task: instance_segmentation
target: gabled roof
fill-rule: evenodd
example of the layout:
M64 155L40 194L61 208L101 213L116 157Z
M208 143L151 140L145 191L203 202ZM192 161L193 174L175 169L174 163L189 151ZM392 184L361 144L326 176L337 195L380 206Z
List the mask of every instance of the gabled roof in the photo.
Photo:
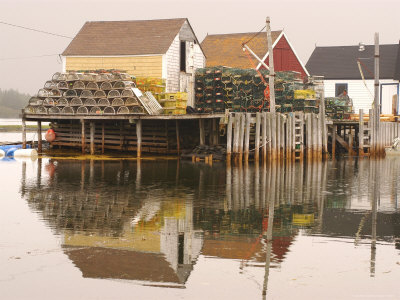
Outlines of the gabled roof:
M365 78L368 79L373 79L374 67L374 45L365 45L365 51L359 51L359 45L355 46L343 46L321 47L316 47L308 61L306 67L311 75L323 76L327 79L361 79L360 71L356 60L360 60ZM388 44L384 45L380 45L380 79L395 79L399 80L400 74L400 48L399 44Z
M185 21L189 21L185 18L177 19L145 20L121 21L100 21L86 22L72 41L62 54L64 56L103 56L116 55L138 55L161 54L166 53L175 37L176 37Z
M261 58L267 53L268 49L267 36L266 32L262 32L255 36L257 33L252 32L252 33L219 34L213 35L207 35L201 44L205 55L207 59L206 62L207 67L218 66L222 65L224 66L240 68L254 68L247 56L243 51L242 43L246 42L252 38L254 38L246 44ZM283 31L272 31L272 42L273 44ZM254 62L256 66L259 63L255 60Z

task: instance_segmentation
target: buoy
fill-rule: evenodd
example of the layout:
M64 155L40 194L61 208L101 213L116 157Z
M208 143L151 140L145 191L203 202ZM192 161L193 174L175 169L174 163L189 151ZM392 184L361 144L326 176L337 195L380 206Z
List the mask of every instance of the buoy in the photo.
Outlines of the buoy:
M37 158L38 154L36 150L34 149L18 149L13 152L15 158L20 157L33 158Z
M48 129L46 132L45 137L46 141L50 142L50 143L54 141L56 137L56 135L53 129Z
M4 157L5 155L5 151L1 149L0 150L0 158Z
M9 157L13 157L15 152L16 151L21 148L17 147L10 147L6 149L5 152L5 156Z

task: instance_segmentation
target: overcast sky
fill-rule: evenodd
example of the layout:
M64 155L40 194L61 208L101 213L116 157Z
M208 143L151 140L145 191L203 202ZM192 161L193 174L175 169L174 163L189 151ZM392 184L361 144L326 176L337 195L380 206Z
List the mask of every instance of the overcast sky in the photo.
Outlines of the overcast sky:
M302 0L257 1L253 0L173 0L115 0L111 1L97 0L0 0L0 22L5 22L73 37L86 21L103 20L130 20L187 17L201 42L207 34L245 32L259 31L265 24L265 17L270 15L272 30L284 29L295 50L305 65L315 46L344 45L355 45L361 42L373 44L374 32L380 32L380 42L388 44L398 43L400 38L400 0ZM22 92L35 93L56 72L61 70L61 63L57 55L64 51L71 39L48 35L0 24L0 89L14 88Z

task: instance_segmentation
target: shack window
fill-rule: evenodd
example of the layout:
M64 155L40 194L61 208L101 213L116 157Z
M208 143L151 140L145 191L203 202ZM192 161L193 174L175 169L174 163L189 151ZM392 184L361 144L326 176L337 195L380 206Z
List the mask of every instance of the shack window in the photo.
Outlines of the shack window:
M346 83L336 83L335 86L335 97L337 97L343 95L347 95L348 93L348 84Z
M186 72L186 43L185 41L181 41L180 46L180 71L185 72Z

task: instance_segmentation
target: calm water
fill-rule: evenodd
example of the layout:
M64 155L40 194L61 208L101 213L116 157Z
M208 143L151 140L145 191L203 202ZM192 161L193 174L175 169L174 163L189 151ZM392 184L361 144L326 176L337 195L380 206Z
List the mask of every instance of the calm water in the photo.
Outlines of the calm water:
M263 299L263 290L269 299L400 299L400 213L398 195L399 190L400 160L339 160L322 163L271 166L227 167L223 164L206 165L171 160L155 161L77 161L43 159L34 161L0 161L1 196L0 207L0 290L2 299Z
M18 132L0 132L0 141L3 142L8 142L12 143L22 141L22 134L19 130ZM22 120L20 119L4 118L0 118L0 127L3 125L22 125ZM37 141L37 133L35 132L27 132L26 137L27 135L27 140L28 142L33 141ZM26 122L26 125L37 125L37 122ZM42 125L47 125L50 123L48 122L43 122ZM44 138L44 134L43 132L43 137L41 138Z

